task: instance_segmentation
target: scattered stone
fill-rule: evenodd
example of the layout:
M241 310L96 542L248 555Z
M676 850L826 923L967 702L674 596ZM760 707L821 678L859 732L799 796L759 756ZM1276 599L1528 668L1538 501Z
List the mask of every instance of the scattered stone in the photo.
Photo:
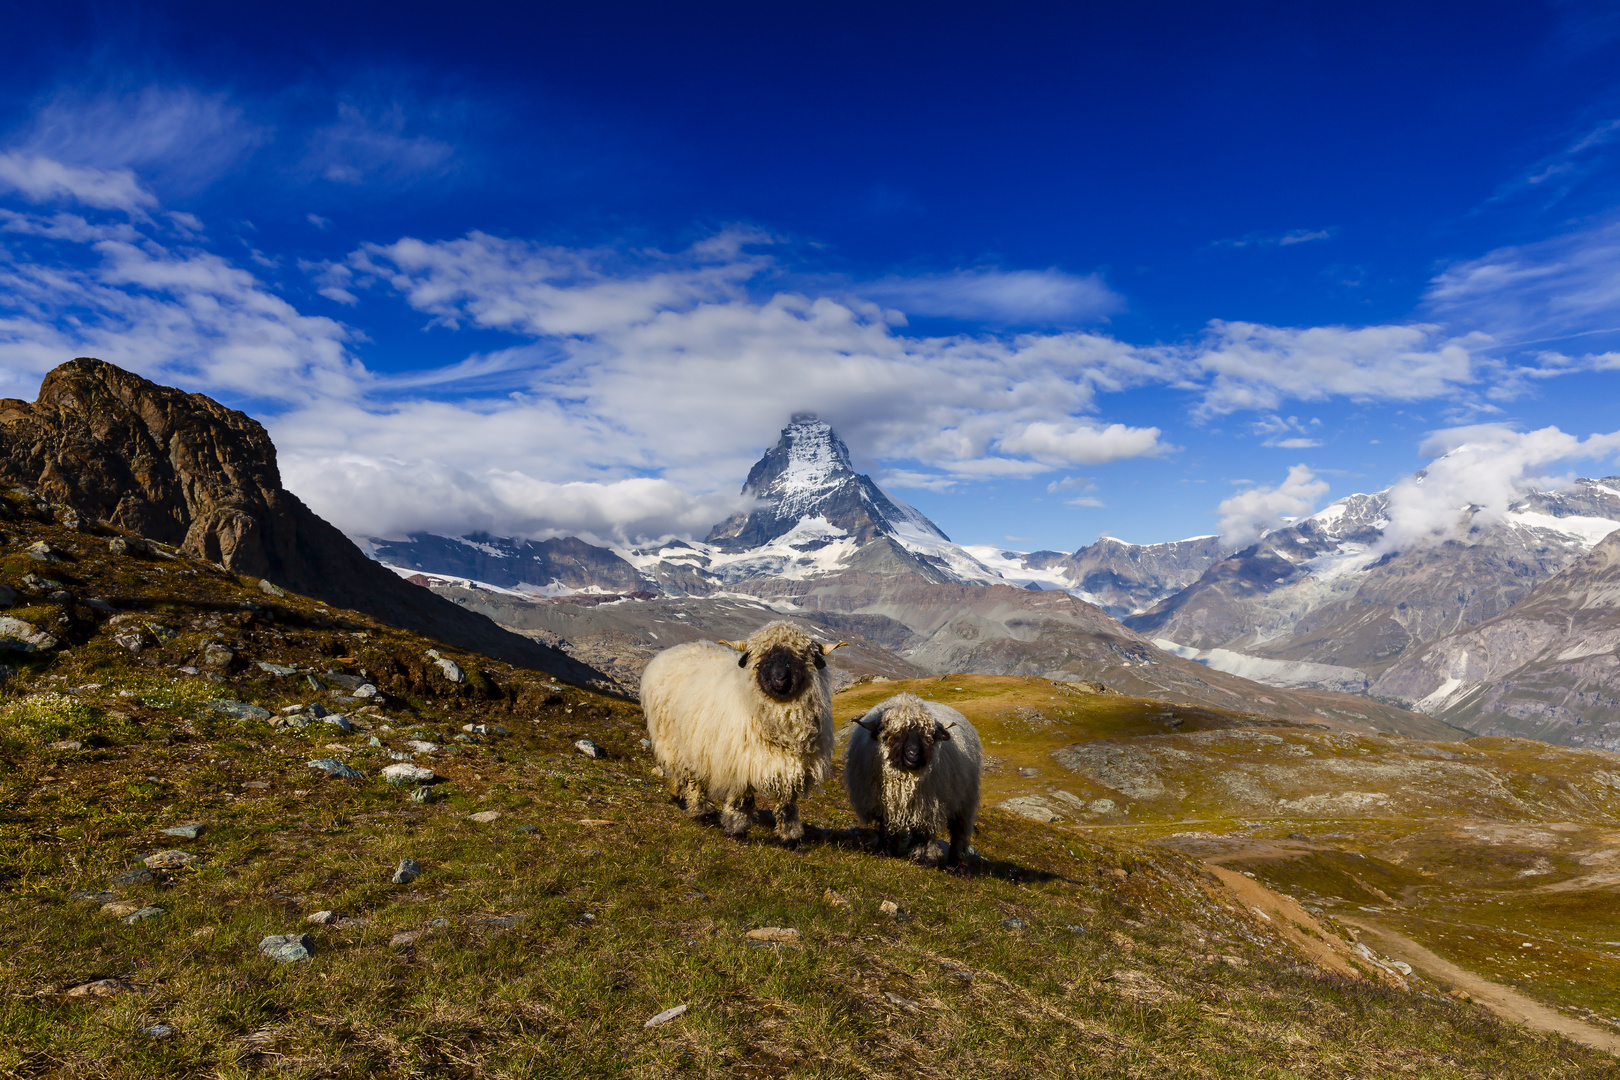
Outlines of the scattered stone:
M465 681L465 675L461 668L453 661L440 655L437 650L428 650L427 655L435 661L447 679L453 683L459 684Z
M264 661L258 661L257 666L263 671L276 677L285 677L297 674L297 667ZM285 708L282 712L288 712ZM297 708L291 711L298 711Z
M1035 796L1024 796L1006 800L998 804L999 808L1007 810L1020 816L1044 823L1049 823L1059 820L1059 817L1042 798Z
M312 924L324 926L332 925L340 921L341 917L337 912L330 910L321 910L307 916L306 921Z
M385 767L382 771L383 776L390 784L421 783L428 783L437 778L433 770L405 762L401 762Z
M195 861L195 856L179 850L165 850L146 857L143 861L148 870L168 870L181 868Z
M401 860L392 879L393 884L409 884L418 878L422 869L415 859L406 858Z
M469 815L469 820L482 824L491 823L498 819L502 816L501 812L496 810L489 810Z
M426 931L401 931L391 936L389 943L390 948L404 948L414 943L425 935Z
M66 607L71 606L73 602L73 595L65 590L57 590L47 594L47 599L56 604Z
M67 997L106 997L124 993L141 993L140 987L121 979L103 979L70 988L67 992Z
M879 906L879 910L881 914L891 917L898 917L900 913L900 908L898 904L891 900L883 900Z
M830 888L828 888L823 892L822 901L831 906L846 907L850 907L850 901L841 894Z
M436 801L440 797L432 788L423 786L416 789L411 793L411 800L417 803L430 804Z
M1392 960L1389 965L1405 976L1410 976L1414 973L1412 967L1408 964L1402 961L1396 960Z
M30 623L18 618L8 615L0 617L0 652L11 652L34 653L48 651L57 647L59 642L57 638L39 629Z
M123 917L121 921L127 924L132 924L166 914L166 910L156 906L145 906L134 912Z
M450 925L450 922L447 918L439 917L430 921L429 926L432 928L442 928Z
M264 781L248 781L241 784L240 786L246 789L255 790L269 790L270 784Z
M1114 812L1116 805L1113 800L1100 798L1091 801L1088 806L1089 812L1096 814L1105 814Z
M342 779L358 779L364 776L361 772L333 758L324 758L308 761L308 767L320 770L331 776Z
M363 700L376 698L379 694L378 688L374 685L369 683L363 683L352 691L352 696Z
M576 750L588 757L595 759L604 757L605 755L601 748L593 741L589 739L579 739L574 745Z
M525 824L517 827L515 831L520 834L533 834L537 832L537 828L533 825Z
M344 714L333 714L323 718L323 723L336 727L346 734L351 733L354 729L353 725Z
M1028 779L1037 777L1039 774L1039 770L1029 767L1020 767L1015 770L1018 776Z
M75 740L62 740L48 744L49 749L60 751L76 751L83 748L82 742Z
M31 572L21 577L21 583L24 588L32 592L44 593L62 588L62 583L53 579L45 578L36 573Z
M745 936L749 941L785 945L796 945L800 942L801 934L799 930L793 928L779 927L762 927L748 931Z
M1113 867L1105 869L1101 872L1103 876L1119 882L1123 882L1127 880L1129 876L1128 872L1121 868Z
M884 997L892 1004L906 1011L913 1012L918 1011L918 1006L916 1002L889 991L884 991Z
M306 705L300 703L287 706L279 710L282 715L287 716L297 715L305 710Z
M163 1040L172 1037L175 1033L175 1029L171 1026L163 1024L154 1024L142 1030L142 1034L157 1040Z
M316 719L325 718L330 712L320 703L316 702L309 705L308 710L309 716Z
M304 934L267 935L259 944L259 954L276 961L287 963L310 959L314 953L314 942L308 935Z
M484 925L502 929L515 927L527 919L528 915L520 913L512 915L486 918L481 920Z
M109 602L101 598L92 597L85 600L85 606L96 612L109 615L115 613L117 609ZM0 600L4 600L1 596Z
M62 560L58 550L45 541L40 541L24 549L24 554L37 561L44 562L57 562Z
M222 669L227 668L235 658L235 652L227 647L219 644L209 644L202 649L202 664L207 667Z
M144 905L138 901L114 901L104 902L100 909L100 913L105 916L123 918L140 910Z
M200 673L198 668L189 665L178 667L176 670L185 675L190 676L195 676ZM116 636L113 640L122 644Z
M286 597L286 591L268 580L261 579L258 583L258 589L268 595L275 597Z
M371 920L367 917L353 916L355 917L341 917L331 924L335 929L354 930L360 929L369 925Z
M116 887L127 887L148 884L154 880L153 874L143 866L125 870L111 876L109 883Z
M1011 930L1023 930L1028 927L1028 923L1023 919L1016 917L1010 917L1003 920L1001 924L1004 928Z
M672 1021L685 1013L688 1009L688 1004L682 1004L658 1013L644 1023L644 1028L650 1029Z
M414 752L421 753L433 753L440 749L438 745L428 741L417 739L406 740L406 745L411 748Z
M211 707L236 719L245 720L267 720L271 718L272 714L269 709L259 706L232 699L210 699L208 703Z
M114 536L109 540L108 545L109 550L113 555L122 556L134 553L140 553L146 551L148 546L143 539L135 537Z
M206 825L202 823L190 823L164 828L159 831L163 834L188 839L198 839L206 829Z
M115 902L117 898L116 894L110 891L80 891L72 894L70 898L72 902L82 905L100 907L109 903Z

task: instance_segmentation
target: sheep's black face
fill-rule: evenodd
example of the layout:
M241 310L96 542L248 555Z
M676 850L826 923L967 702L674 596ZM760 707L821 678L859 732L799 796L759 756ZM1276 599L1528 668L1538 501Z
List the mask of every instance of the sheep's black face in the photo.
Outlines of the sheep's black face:
M761 656L756 669L755 678L761 690L775 700L785 702L798 697L810 682L810 677L805 659L786 646L774 645Z
M922 731L911 729L895 732L893 737L884 739L889 763L896 770L907 772L919 772L927 768L934 755L935 741Z

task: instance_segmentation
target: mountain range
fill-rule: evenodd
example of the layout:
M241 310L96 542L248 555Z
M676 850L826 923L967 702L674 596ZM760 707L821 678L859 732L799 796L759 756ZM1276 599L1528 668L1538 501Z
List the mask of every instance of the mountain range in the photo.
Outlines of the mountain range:
M641 665L671 638L734 630L739 606L761 605L858 641L848 678L958 671L1096 681L1204 704L1231 706L1237 698L1276 716L1340 715L1431 734L1460 729L1608 746L1612 738L1592 710L1608 708L1607 699L1538 704L1497 684L1528 653L1502 650L1503 625L1548 627L1546 612L1562 610L1551 593L1620 522L1620 478L1580 479L1562 490L1533 492L1494 519L1475 510L1456 538L1398 548L1389 540L1389 492L1351 495L1238 549L1213 535L1155 544L1132 544L1106 536L1071 553L956 544L937 525L854 469L848 449L828 423L798 413L750 471L741 489L752 505L715 526L705 538L610 550L570 536L534 541L480 535L369 538L368 551L406 577L526 635L557 645L634 686ZM1586 641L1606 612L1602 598L1560 633ZM1475 629L1499 642L1486 661ZM1439 724L1415 722L1408 710L1434 716ZM1537 606L1507 618L1535 593ZM1589 647L1566 641L1557 656ZM1565 676L1543 672L1549 687Z

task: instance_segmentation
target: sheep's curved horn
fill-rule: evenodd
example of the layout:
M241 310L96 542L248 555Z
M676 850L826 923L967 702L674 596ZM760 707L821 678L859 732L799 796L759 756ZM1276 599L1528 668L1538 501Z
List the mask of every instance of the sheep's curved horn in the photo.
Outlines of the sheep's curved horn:
M717 643L723 645L740 652L746 652L747 648L747 640L730 641L722 639L717 639Z
M947 727L942 723L936 722L936 727L934 735L936 741L950 741L951 736Z
M819 646L822 655L825 656L830 654L839 647L847 646L852 644L846 641L841 641L834 644L824 644Z

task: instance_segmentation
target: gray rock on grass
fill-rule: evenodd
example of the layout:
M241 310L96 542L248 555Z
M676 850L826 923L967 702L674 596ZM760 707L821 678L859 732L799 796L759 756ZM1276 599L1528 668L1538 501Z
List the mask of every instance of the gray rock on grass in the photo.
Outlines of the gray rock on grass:
M385 767L381 773L390 784L425 783L432 781L437 777L433 770L405 762L402 762Z
M259 944L259 954L276 961L286 963L308 960L313 956L315 949L313 941L307 934L268 935Z
M148 870L168 870L181 868L195 861L196 857L183 851L170 849L146 857L143 861Z
M236 719L247 720L269 720L272 715L271 711L261 706L251 704L232 699L213 699L208 702L211 707Z
M144 906L122 918L122 922L132 925L139 922L167 914L166 909L156 906Z
M187 839L198 839L206 829L206 825L201 823L189 823L160 829L161 834Z
M595 759L604 757L606 753L591 739L580 739L575 742L574 747L583 755Z
M392 878L392 884L409 884L418 878L421 872L421 868L418 862L411 858L404 858L400 862Z
M322 771L333 777L341 779L360 779L364 775L359 771L334 758L323 758L308 761L308 767Z

